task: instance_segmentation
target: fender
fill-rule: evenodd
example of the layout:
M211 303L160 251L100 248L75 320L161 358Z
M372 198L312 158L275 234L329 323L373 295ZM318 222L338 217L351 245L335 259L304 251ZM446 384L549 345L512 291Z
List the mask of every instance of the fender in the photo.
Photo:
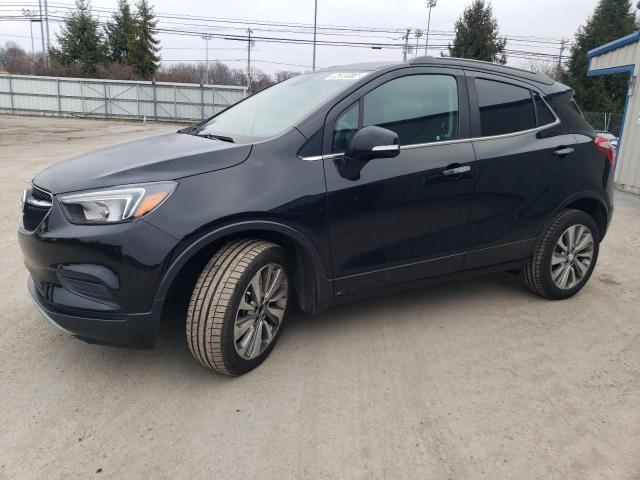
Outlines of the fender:
M320 288L319 295L324 295L322 279L327 280L326 268L319 252L313 243L303 234L289 225L271 220L247 220L226 225L215 229L199 237L188 245L169 266L163 276L156 294L156 300L164 299L168 292L179 271L190 259L204 248L219 239L231 234L254 230L264 230L276 232L285 235L303 247L312 260L316 274L316 280Z
M556 207L547 219L542 229L538 234L538 239L541 237L542 233L546 231L550 224L557 214L571 204L579 200L588 199L598 201L604 209L606 217L606 225L609 224L611 213L610 208L604 196L595 191L582 191L573 194L567 198ZM602 234L601 241L606 232L606 229Z

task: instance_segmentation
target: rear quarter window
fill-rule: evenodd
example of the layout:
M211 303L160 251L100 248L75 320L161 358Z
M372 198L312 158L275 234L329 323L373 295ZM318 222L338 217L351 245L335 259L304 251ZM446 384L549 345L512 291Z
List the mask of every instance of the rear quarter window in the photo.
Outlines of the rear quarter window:
M561 122L557 129L560 133L573 133L582 134L590 136L595 136L595 132L592 126L586 121L581 112L573 97L573 92L569 90L564 92L547 95L545 99L558 116Z

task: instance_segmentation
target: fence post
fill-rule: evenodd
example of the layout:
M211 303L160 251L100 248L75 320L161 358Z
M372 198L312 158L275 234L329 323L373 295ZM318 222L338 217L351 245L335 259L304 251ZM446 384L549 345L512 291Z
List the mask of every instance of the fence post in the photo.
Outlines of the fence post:
M107 92L108 85L105 81L104 86L104 90L105 110L105 118L108 118L109 116L109 100Z
M140 117L140 102L139 89L140 85L138 82L136 85L136 117L138 121Z
M58 77L56 80L57 105L58 109L58 116L61 117L61 101L60 84L60 80Z
M215 115L215 108L216 104L215 99L215 87L212 86L211 88L212 94L212 115Z
M81 99L82 111L82 115L84 115L85 111L85 104L83 88L83 83L84 82L80 81L80 87Z
M9 75L8 79L9 83L9 88L10 102L11 110L12 114L15 114L14 102L13 93L12 82L12 78L10 74Z
M204 120L204 87L202 83L200 84L201 102L201 120Z
M156 79L152 80L153 92L153 97L154 115L154 119L157 120L158 120L157 113L157 101L156 88L156 84L155 80Z
M177 87L178 86L174 85L174 116L176 121L178 119L177 102Z

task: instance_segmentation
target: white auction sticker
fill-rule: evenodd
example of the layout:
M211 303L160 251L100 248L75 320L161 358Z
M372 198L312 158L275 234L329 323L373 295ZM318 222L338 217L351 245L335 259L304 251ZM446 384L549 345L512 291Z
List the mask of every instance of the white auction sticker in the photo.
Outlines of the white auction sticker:
M334 72L327 76L324 80L356 80L361 78L368 74L366 72Z

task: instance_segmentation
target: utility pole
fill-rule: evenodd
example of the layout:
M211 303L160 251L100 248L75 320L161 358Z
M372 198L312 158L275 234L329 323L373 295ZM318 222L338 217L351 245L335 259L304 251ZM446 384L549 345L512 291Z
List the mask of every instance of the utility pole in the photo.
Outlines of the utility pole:
M206 54L205 59L205 73L204 78L203 80L205 84L209 84L209 54L208 43L212 36L211 34L206 34L206 33L201 35L201 39L205 40L205 50Z
M248 54L247 61L247 93L251 93L251 52L252 43L251 36L252 32L251 28L248 28L248 32L247 53Z
M429 55L428 54L429 35L430 27L430 21L432 8L436 7L437 1L438 0L427 0L428 14L428 22L426 36L425 52L425 56Z
M46 64L48 65L49 61L49 52L51 47L50 44L50 35L49 24L48 5L48 1L44 0L45 17L46 33L46 39L47 49L45 59Z
M559 55L558 62L558 71L560 72L562 68L563 54L567 44L567 40L564 38L562 38L561 42Z
M43 15L42 4L42 0L39 0L39 17L41 33L42 47L42 51L46 61L45 39L44 34Z
M313 53L312 70L315 71L316 69L316 49L317 27L317 7L318 3L317 0L315 0L314 24L313 37Z
M423 31L420 29L416 29L415 33L414 34L416 38L415 53L416 56L420 55L419 54L419 49L418 51L419 45L419 38L421 38L423 34Z
M32 23L33 25L33 18L35 15L35 11L26 9L22 9L22 13L25 17L29 18L30 31L31 43L31 49L32 57L35 57L34 39L33 34Z
M409 48L408 44L410 32L411 32L411 28L407 28L404 38L405 41L403 51L403 61L406 62Z

